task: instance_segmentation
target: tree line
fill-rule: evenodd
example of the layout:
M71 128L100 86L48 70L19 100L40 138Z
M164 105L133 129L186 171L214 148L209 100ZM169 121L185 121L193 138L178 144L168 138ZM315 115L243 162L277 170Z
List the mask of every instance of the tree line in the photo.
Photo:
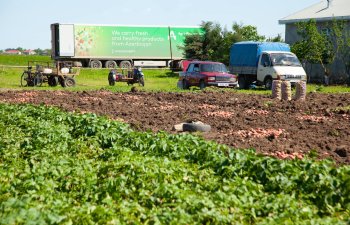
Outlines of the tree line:
M184 50L184 57L188 59L208 60L221 62L227 65L229 64L229 56L230 48L232 44L240 41L263 41L282 42L283 40L280 34L275 37L269 38L259 34L256 27L251 25L245 25L237 23L233 24L230 31L226 28L222 28L220 24L208 21L209 22L201 22L201 26L204 32L203 34L199 34L199 33L186 36L183 47L179 47Z

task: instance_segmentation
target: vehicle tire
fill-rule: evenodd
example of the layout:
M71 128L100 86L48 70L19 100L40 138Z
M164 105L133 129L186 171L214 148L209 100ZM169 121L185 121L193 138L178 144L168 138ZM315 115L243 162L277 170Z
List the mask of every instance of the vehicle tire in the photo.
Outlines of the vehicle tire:
M117 63L114 61L106 61L105 64L105 68L113 69L117 67Z
M113 77L113 73L109 73L108 77L108 81L110 86L114 86L115 85L115 81Z
M209 132L211 130L211 126L207 124L197 123L184 123L183 126L183 131L196 132L198 131L203 132Z
M186 79L183 79L183 89L186 89L184 90L189 89L189 85Z
M239 76L238 79L239 88L242 89L247 89L249 88L247 80L245 76Z
M43 82L43 76L40 74L36 74L33 81L34 82L34 86L41 86Z
M21 85L22 87L26 87L30 85L28 85L29 82L28 81L29 77L27 72L23 72L22 76L21 77Z
M55 76L49 76L48 80L48 84L49 86L54 87L58 85L58 78Z
M199 87L202 91L206 86L205 81L203 80L201 80L199 84Z
M145 85L144 81L144 77L142 75L139 79L139 83L142 87L143 86Z
M265 88L267 90L271 90L272 88L272 81L273 83L272 78L268 77L269 78L266 78L264 82Z
M90 67L93 68L97 69L102 68L102 62L98 60L92 60L90 63Z
M121 61L119 65L120 68L131 68L132 66L130 61Z
M66 77L64 80L64 83L65 87L71 87L75 86L76 83L74 78L70 77Z
M60 76L59 78L58 76L58 81L61 86L64 87L65 87L65 85L64 78Z

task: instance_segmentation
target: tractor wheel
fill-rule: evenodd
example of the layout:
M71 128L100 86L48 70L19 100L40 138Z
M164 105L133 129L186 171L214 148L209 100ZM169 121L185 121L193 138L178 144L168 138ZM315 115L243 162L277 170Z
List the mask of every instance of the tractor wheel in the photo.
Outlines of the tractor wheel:
M65 87L64 77L63 79L63 77L59 77L58 80L59 84L63 87Z
M40 74L36 74L33 81L34 82L34 86L41 86L43 82L43 76Z
M55 76L49 76L48 81L49 86L54 87L58 85L58 78Z
M146 85L145 84L144 82L144 78L142 75L139 80L139 84L142 86Z
M30 86L29 83L28 79L29 79L28 73L27 72L23 72L22 76L21 77L21 86L24 87Z
M115 81L113 77L113 73L109 73L108 77L108 81L110 86L114 86L115 85Z
M70 77L66 77L64 80L64 83L65 87L71 87L75 86L76 83L74 78Z

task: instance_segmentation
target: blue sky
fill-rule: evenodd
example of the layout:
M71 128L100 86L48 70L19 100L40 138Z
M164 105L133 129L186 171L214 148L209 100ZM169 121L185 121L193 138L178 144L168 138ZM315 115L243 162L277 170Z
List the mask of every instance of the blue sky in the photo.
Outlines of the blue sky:
M178 0L174 1L158 0L147 1L145 0L83 0L61 0L57 1L43 0L0 0L0 49L21 47L29 49L42 48L51 48L50 23L109 24L136 25L167 25L184 26L188 25L193 26L199 25L203 21L211 21L216 22L230 30L234 21L246 25L252 25L257 27L259 34L269 37L275 37L280 33L284 39L284 25L279 25L278 20L316 3L320 2L320 0L218 0L211 1L195 0Z

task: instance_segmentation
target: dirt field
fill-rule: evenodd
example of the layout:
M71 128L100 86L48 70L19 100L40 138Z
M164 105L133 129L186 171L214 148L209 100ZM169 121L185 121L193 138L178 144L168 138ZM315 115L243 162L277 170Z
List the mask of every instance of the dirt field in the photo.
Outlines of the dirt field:
M308 94L305 102L295 101L281 101L273 100L268 96L210 92L206 91L199 93L150 93L142 92L114 93L106 91L80 92L54 91L0 91L0 102L42 104L57 106L68 111L91 112L124 121L130 124L134 129L158 131L163 130L174 133L172 125L191 120L199 120L212 126L212 130L202 135L206 139L212 140L238 148L254 148L257 152L267 155L275 156L279 158L302 158L311 150L317 150L319 158L333 158L338 164L350 164L350 94L318 94L314 93Z

